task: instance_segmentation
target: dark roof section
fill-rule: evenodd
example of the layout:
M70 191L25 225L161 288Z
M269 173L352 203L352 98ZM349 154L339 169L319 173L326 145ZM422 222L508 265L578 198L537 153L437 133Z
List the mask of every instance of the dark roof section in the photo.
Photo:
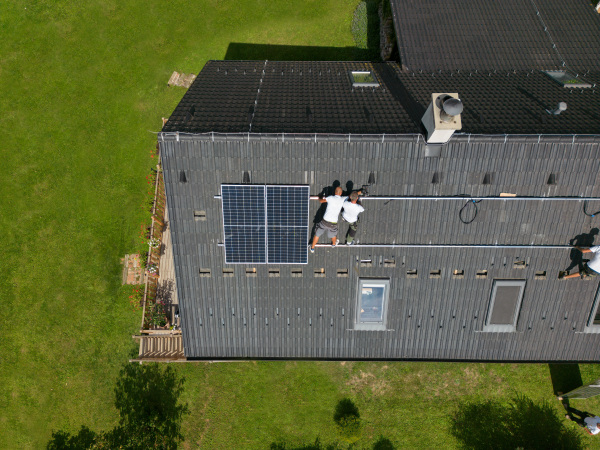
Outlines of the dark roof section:
M573 89L565 88L541 71L471 71L402 72L396 63L331 62L209 61L173 113L162 131L239 133L402 134L422 132L421 120L434 92L458 92L464 104L462 133L494 134L600 134L600 92L595 85L600 79L600 71L579 76L594 87ZM350 76L352 70L372 70L381 86L373 88L353 87ZM547 110L554 110L559 102L566 102L569 109L557 116L548 114Z
M373 88L353 88L349 71L362 71L385 65L356 62L281 62L259 61L209 61L199 75L171 116L163 131L221 132L356 133L374 134L383 133L413 133L419 131L397 99L385 87ZM194 108L195 115L191 117L188 112Z
M431 93L436 92L457 92L464 104L464 110L462 115L463 133L490 134L600 134L600 89L595 85L599 80L600 72L588 73L584 78L593 87L589 88L570 89L564 87L539 70L521 71L460 71L458 72L400 73L397 80L402 87L400 89L410 93L414 99L415 111L411 111L414 119L420 118L431 100ZM567 110L559 115L552 115L547 112L556 109L559 102L567 102Z
M563 64L575 71L600 70L600 15L595 12L591 2L584 0L569 1L557 0L507 0L499 1L477 0L435 0L415 1L391 0L401 62L412 70L452 70L461 69L496 70L533 69L546 70L564 68Z

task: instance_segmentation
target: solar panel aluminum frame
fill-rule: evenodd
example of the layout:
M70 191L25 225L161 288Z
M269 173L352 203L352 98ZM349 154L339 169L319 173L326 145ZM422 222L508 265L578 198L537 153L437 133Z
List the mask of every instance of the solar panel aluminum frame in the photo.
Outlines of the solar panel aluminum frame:
M308 264L308 241L310 236L308 216L308 212L310 209L310 189L308 185L259 185L237 184L221 184L221 206L224 242L225 260L225 264L266 264L291 265ZM262 187L264 198L264 218L265 240L265 262L240 262L228 260L227 243L225 239L226 234L225 229L225 209L223 203L224 199L223 192L223 186L232 187L240 187L244 188L253 187ZM306 188L306 225L298 228L306 228L303 262L294 261L288 262L273 262L269 261L269 236L268 193L268 189L272 187L279 188Z

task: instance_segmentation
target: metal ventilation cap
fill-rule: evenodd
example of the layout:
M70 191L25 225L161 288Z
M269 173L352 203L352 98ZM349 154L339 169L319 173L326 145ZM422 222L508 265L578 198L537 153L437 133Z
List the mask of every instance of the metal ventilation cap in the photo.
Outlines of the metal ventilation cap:
M450 98L445 100L443 104L443 108L444 112L451 116L455 116L462 113L463 109L463 105L461 99Z
M443 94L438 96L436 100L436 105L440 110L440 119L445 122L449 122L453 120L454 117L461 114L463 110L463 104L461 100L457 98L451 96L447 94Z
M567 103L565 102L559 102L555 110L547 110L547 111L549 114L558 115L562 112L566 110L567 110Z

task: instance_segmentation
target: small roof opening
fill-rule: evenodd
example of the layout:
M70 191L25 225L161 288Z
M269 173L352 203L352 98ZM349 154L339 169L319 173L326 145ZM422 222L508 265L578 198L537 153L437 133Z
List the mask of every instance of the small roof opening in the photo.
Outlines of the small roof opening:
M550 77L561 85L566 88L588 88L592 87L592 85L578 78L578 76L571 73L565 70L550 70L546 71L542 71Z
M372 71L351 71L350 75L353 87L378 87L379 83L376 78Z

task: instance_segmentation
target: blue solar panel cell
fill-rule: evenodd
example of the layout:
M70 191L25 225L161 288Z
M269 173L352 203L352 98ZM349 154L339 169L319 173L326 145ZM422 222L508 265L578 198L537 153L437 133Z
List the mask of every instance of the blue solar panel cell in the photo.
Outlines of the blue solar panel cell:
M225 243L225 259L228 264L242 263L301 264L307 263L309 186L285 186L221 185Z
M275 225L284 226L307 226L309 186L267 186L267 218L269 226Z
M268 262L271 264L303 264L307 263L307 246L308 232L307 227L279 227L268 226Z
M252 263L263 264L266 262L265 227L251 226L246 227L238 226L225 226L225 247L226 263L230 264L243 263Z
M266 263L265 201L265 186L222 185L221 190L225 244L225 260L227 264L244 263Z
M265 226L265 186L260 186L222 185L222 194L223 216L225 226L231 225L244 226Z

